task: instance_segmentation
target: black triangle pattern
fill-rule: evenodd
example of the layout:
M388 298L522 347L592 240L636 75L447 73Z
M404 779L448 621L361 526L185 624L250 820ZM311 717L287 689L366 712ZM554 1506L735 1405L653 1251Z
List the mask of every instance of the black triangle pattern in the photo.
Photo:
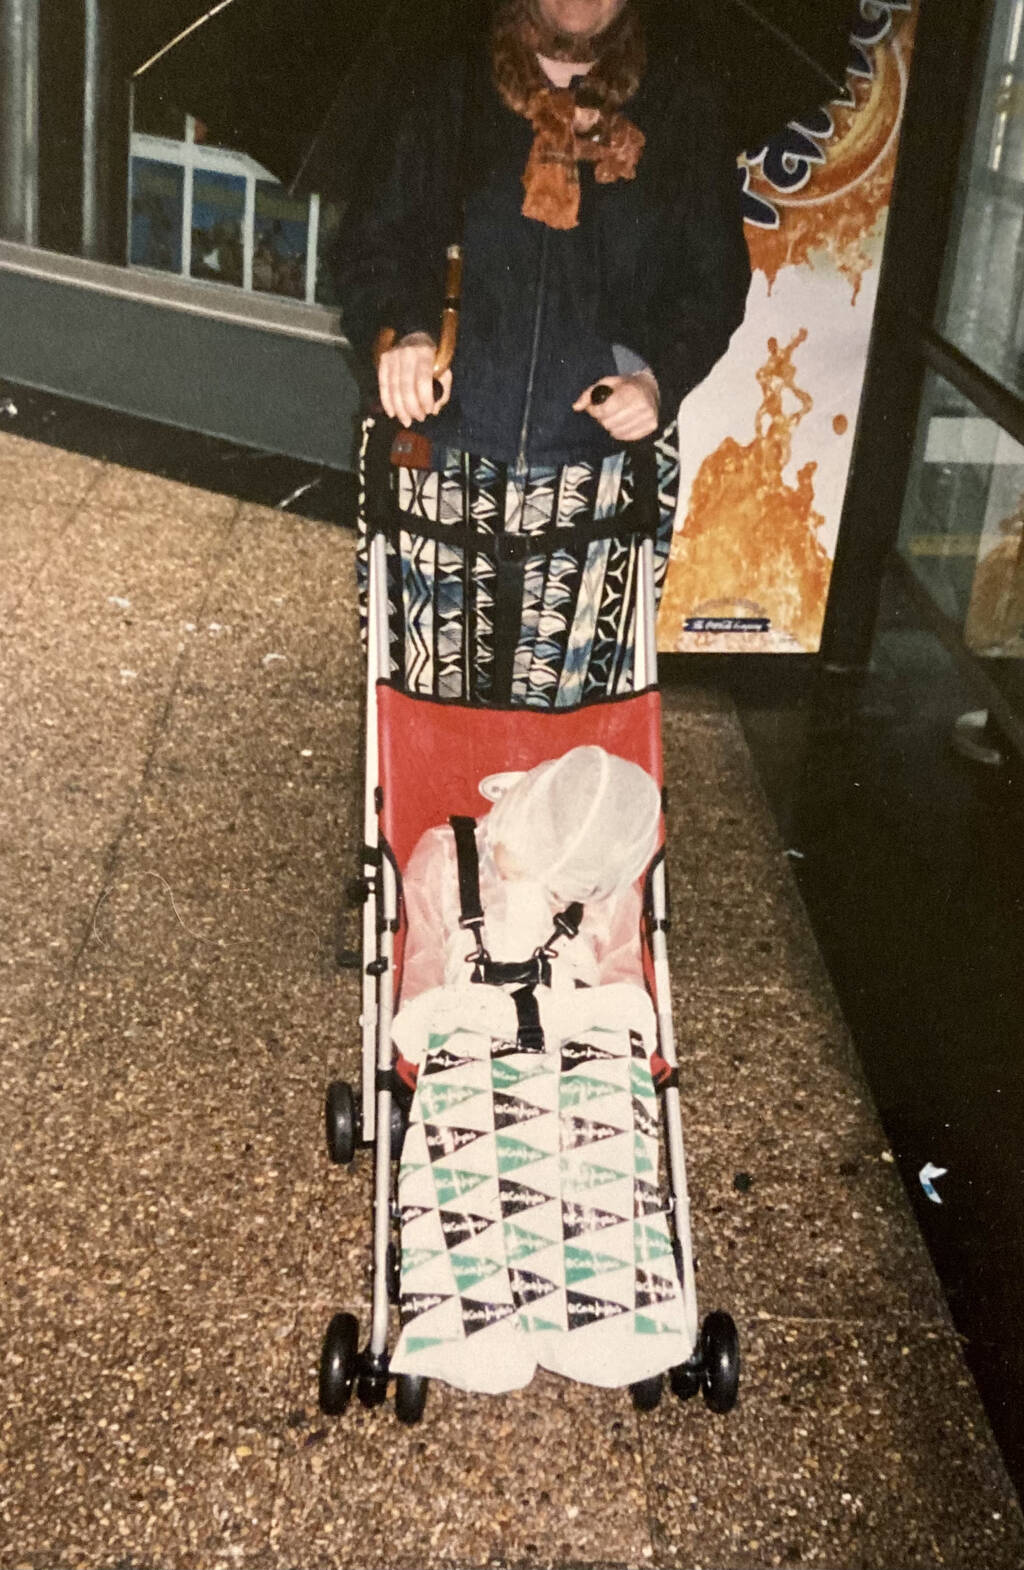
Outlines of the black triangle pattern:
M634 1060L646 1060L648 1056L643 1036L640 1032L629 1030L629 1036L631 1051L631 1055Z
M499 1059L517 1054L522 1051L517 1040L507 1040L499 1038L492 1038L490 1055L492 1059Z
M647 1215L663 1212L666 1208L661 1194L657 1187L638 1178L634 1178L634 1216L639 1219Z
M492 1094L495 1116L495 1128L499 1131L514 1125L528 1121L545 1113L546 1109L535 1105L505 1092L496 1091Z
M622 1223L624 1218L608 1211L584 1206L574 1202L563 1200L562 1210L563 1220L563 1235L565 1240L576 1238L587 1232L602 1230Z
M482 1137L482 1131L464 1128L443 1126L429 1123L424 1125L427 1145L431 1162L435 1162L456 1153L465 1146Z
M621 1315L630 1311L622 1305L614 1301L597 1298L571 1290L568 1290L567 1295L568 1324L571 1331Z
M570 1042L563 1045L561 1051L561 1072L566 1073L583 1063L614 1060L616 1055L585 1042Z
M468 1298L463 1296L461 1302L463 1325L467 1336L477 1333L514 1315L517 1311L514 1305L498 1305Z
M450 1052L446 1048L434 1053L429 1053L423 1068L423 1073L428 1076L445 1072L466 1066L474 1061L472 1058L460 1057Z
M442 1294L415 1293L411 1294L402 1294L400 1300L400 1312L403 1326L449 1300L451 1294Z
M440 1217L445 1242L449 1248L457 1248L476 1237L496 1223L492 1220L475 1214L441 1210Z
M635 1308L640 1309L649 1307L674 1300L676 1296L676 1286L673 1281L637 1267L635 1274L636 1279L635 1294Z
M513 1268L509 1274L512 1294L517 1308L523 1308L540 1299L558 1290L557 1284L533 1272Z
M613 1137L627 1131L620 1128L575 1116L568 1120L562 1119L560 1126L560 1142L562 1150L575 1149Z
M430 1213L432 1207L410 1204L402 1204L399 1213L401 1224L405 1226Z
M632 1101L635 1128L641 1134L653 1138L658 1138L658 1122L640 1098L633 1096Z
M511 1179L501 1178L499 1182L499 1197L503 1217L514 1215L537 1207L548 1202L552 1196Z

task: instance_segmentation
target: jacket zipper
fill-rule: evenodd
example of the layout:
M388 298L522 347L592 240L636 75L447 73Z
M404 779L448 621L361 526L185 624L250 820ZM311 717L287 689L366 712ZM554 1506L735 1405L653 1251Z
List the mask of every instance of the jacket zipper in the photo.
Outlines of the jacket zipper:
M550 230L545 224L542 229L540 258L539 262L531 352L515 470L517 476L524 476L527 468L526 453L540 344L547 268Z

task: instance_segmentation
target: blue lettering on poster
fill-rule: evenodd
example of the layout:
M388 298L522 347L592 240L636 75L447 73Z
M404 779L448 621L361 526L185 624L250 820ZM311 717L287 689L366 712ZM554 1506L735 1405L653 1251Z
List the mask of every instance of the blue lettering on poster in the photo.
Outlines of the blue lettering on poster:
M744 221L766 230L780 227L780 209L772 202L769 194L751 189L751 171L756 170L761 181L783 197L799 191L811 180L814 168L826 162L827 144L834 134L834 121L826 106L798 120L791 121L782 131L759 148L746 150L739 173ZM873 80L875 73L873 53L892 32L894 12L910 12L914 0L860 0L860 15L853 27L850 40L846 91L832 102L845 108L856 104L851 79Z

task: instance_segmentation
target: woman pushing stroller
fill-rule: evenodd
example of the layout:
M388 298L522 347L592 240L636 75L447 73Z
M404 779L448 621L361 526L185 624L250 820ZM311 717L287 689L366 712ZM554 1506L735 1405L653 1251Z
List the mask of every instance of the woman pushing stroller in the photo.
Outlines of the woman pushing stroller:
M375 1132L374 1271L370 1343L358 1357L353 1316L334 1316L320 1361L323 1409L341 1411L356 1378L365 1405L383 1401L391 1368L400 1418L418 1421L429 1377L481 1392L521 1387L539 1366L594 1385L630 1386L638 1406L657 1402L666 1370L680 1395L699 1388L722 1410L736 1398L735 1327L712 1316L698 1332L667 961L654 615L673 525L679 472L675 418L680 400L709 373L742 318L749 275L732 138L715 94L694 58L659 49L648 0L498 0L481 48L470 42L410 91L362 198L347 211L338 270L344 328L369 365L386 417L367 420L362 462L362 568L369 593L368 755L364 860L371 899L364 914L363 1127ZM464 251L461 330L450 368L439 359L438 338L451 344L451 300L438 327L453 227ZM328 1092L328 1138L337 1160L351 1160L354 1126L351 1089L340 1081ZM412 1100L394 1203L395 1101ZM388 1279L401 1307L402 1337L388 1359ZM662 1091L670 1189L659 1182L659 1087ZM393 1219L400 1223L400 1272L387 1274ZM479 788L494 805L482 820L448 814L475 810Z
M343 326L366 364L382 331L388 333L374 379L384 411L402 427L391 449L390 483L413 537L390 542L391 577L405 617L394 673L410 691L461 701L566 708L630 691L636 629L627 612L642 528L656 527L658 581L667 562L678 484L675 420L680 400L709 373L743 317L749 274L733 139L714 88L694 57L662 49L643 0L499 0L481 53L447 61L426 83L412 82L382 159L346 216L337 262ZM435 350L452 224L459 225L464 255L460 330L453 365L435 384Z

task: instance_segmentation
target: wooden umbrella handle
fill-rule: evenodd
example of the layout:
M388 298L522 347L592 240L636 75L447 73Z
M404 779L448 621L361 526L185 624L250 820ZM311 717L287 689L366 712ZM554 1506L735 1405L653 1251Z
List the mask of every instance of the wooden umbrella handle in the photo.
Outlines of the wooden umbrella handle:
M451 367L457 343L462 281L462 250L460 245L454 244L447 248L444 303L433 368L435 398L440 399L443 391L439 378ZM379 368L381 359L397 342L397 330L390 326L380 328L374 340L372 353L375 368Z
M460 245L454 244L448 247L446 260L445 295L436 355L433 368L435 377L441 377L450 367L454 357L457 342L462 283L462 250Z

